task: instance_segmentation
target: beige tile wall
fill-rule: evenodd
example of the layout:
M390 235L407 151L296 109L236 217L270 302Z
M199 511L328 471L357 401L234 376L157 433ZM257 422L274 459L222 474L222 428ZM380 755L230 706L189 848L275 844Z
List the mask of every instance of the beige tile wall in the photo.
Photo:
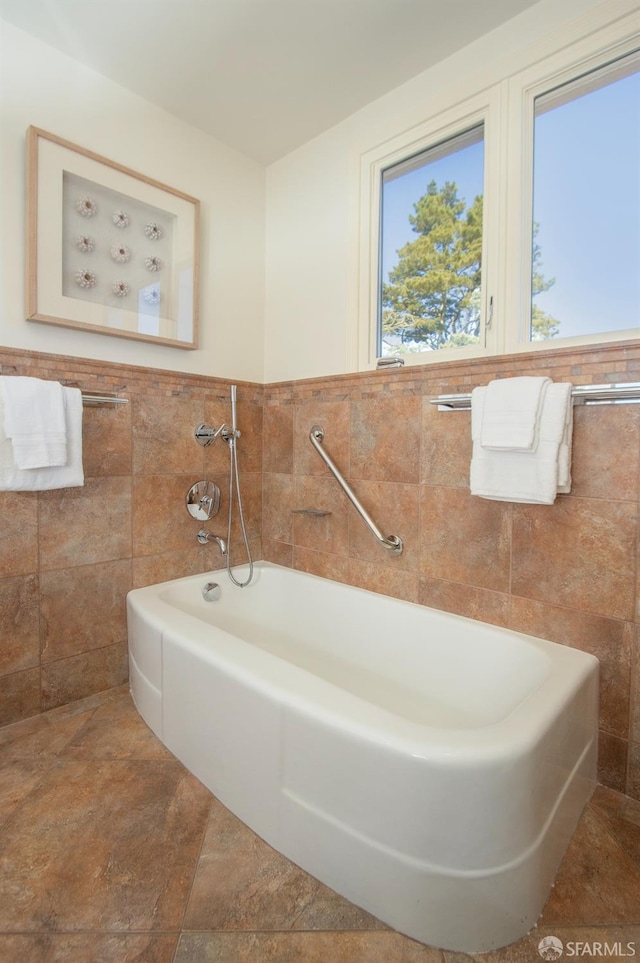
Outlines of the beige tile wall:
M500 375L542 374L579 384L640 380L640 342L614 346L421 367L263 386L239 383L240 460L245 508L254 556L413 601L524 631L595 653L601 661L601 778L606 784L640 798L640 540L640 404L575 409L573 488L552 506L528 506L486 501L469 495L470 420L468 411L439 412L428 400L441 393L467 391ZM228 381L0 349L0 372L72 381L89 390L119 390L131 403L118 409L84 409L85 488L47 493L0 493L0 723L16 720L118 684L126 678L125 596L128 588L220 567L217 549L199 547L194 536L199 526L185 513L184 496L191 482L212 477L223 490L223 508L211 530L225 532L228 476L227 446L198 447L191 437L195 423L229 421ZM393 559L377 546L309 443L308 432L316 422L326 428L325 446L384 532L401 535L406 545L402 556ZM322 508L332 513L320 518L292 514L294 508ZM238 528L234 528L234 553L241 559Z
M83 414L83 456L86 484L81 488L38 493L0 492L0 726L123 683L127 677L125 598L129 588L221 567L222 560L216 547L200 547L195 537L200 525L187 514L184 502L189 485L203 478L213 478L224 493L219 515L208 524L211 531L225 535L229 470L226 444L203 448L195 443L192 430L199 422L217 423L230 420L228 381L0 349L0 373L25 375L72 382L92 392L115 390L130 403L116 408L85 408ZM246 522L254 553L260 556L262 462L261 457L262 386L238 384L238 412L244 431L240 461ZM244 558L236 529L232 551L236 559Z
M554 350L543 354L445 364L266 386L264 404L263 552L266 559L408 600L509 627L593 652L601 661L601 777L606 784L640 798L640 633L638 519L640 493L640 404L575 408L573 490L550 506L517 505L483 500L469 494L470 416L468 411L439 412L429 399L441 393L465 392L498 376L541 374L576 384L640 381L640 343L630 341L622 345L580 351ZM308 431L316 422L325 428L325 446L383 532L403 537L406 551L398 558L390 557L376 544L308 442ZM332 513L323 519L290 514L292 508L324 508Z

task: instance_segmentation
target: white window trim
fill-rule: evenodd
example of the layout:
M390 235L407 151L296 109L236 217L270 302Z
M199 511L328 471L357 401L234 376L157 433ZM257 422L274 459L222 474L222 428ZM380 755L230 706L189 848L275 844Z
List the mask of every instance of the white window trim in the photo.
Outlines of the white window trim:
M536 352L565 347L608 343L632 338L640 333L632 329L569 337L557 337L547 341L535 342L528 341L528 328L530 320L533 195L533 142L535 99L551 90L637 50L640 45L640 34L619 38L620 24L614 24L607 30L576 44L511 78L508 85L508 119L511 145L521 144L519 152L514 151L511 167L507 172L507 198L506 249L512 251L520 249L521 257L508 267L512 283L505 285L504 312L518 321L517 325L503 326L505 330L505 349L506 353Z
M500 122L502 94L500 86L494 87L441 113L411 130L409 137L404 134L364 154L361 159L360 182L360 285L358 331L358 368L363 370L376 366L379 233L382 171L441 142L448 140L479 124L484 125L484 176L483 225L488 208L499 195L499 159L489 145L498 142L492 133L495 124ZM486 330L487 303L492 284L485 271L490 233L485 229L483 233L483 302L481 310L481 344L443 352L450 358L472 358L481 356L494 347L495 325ZM407 364L425 364L425 354L404 356Z
M530 65L520 72L507 76L478 93L443 109L420 124L360 154L357 175L359 180L358 255L352 259L351 270L357 270L358 284L352 311L358 321L353 330L348 370L375 369L376 361L380 196L381 170L481 122L485 125L485 176L481 339L485 344L403 356L407 365L459 361L511 353L537 352L570 346L592 345L636 338L635 329L535 342L528 341L531 294L531 239L533 167L533 110L536 96L640 47L640 15L637 7L621 0L583 18L581 39L575 40L579 25L574 22L556 40L556 49L530 50ZM490 329L485 324L490 297L494 306Z

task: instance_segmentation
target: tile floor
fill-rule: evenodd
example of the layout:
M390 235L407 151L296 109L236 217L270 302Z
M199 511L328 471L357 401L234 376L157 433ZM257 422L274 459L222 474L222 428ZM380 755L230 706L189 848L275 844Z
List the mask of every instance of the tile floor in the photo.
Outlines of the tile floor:
M424 946L398 934L333 892L271 849L221 805L157 740L136 714L127 691L122 687L0 730L0 963L287 963L462 963L473 958ZM640 957L640 803L599 786L583 816L537 928L526 938L504 950L474 958L495 963L539 963L538 942L546 934L566 941L607 944L610 959L629 958L628 943ZM625 955L611 955L617 942Z

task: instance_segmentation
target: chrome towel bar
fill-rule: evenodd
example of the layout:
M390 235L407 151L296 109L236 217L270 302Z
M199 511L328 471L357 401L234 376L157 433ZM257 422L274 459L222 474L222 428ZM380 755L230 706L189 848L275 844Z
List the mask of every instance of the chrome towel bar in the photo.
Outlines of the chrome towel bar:
M114 392L97 392L81 389L82 403L84 407L95 407L99 406L110 407L127 404L129 399L120 397ZM60 384L64 387L80 388L78 381L61 380ZM19 373L15 366L7 367L6 368L12 375ZM0 372L4 370L5 366L0 366Z
M631 383L608 384L575 386L572 391L573 405L640 403L640 382L629 382ZM471 393L442 395L430 399L430 403L438 406L439 410L470 409L471 405Z
M83 406L91 407L100 406L113 406L127 404L128 398L121 398L115 395L108 394L100 394L82 391L82 400Z
M393 535L385 537L373 521L333 461L321 446L324 436L324 429L319 426L313 426L310 431L309 438L313 446L334 476L376 540L391 554L400 555L403 550L403 540L397 536Z
M77 388L81 390L82 401L83 407L96 407L100 406L107 407L114 407L120 405L127 405L129 399L119 397L116 391L124 390L124 386L113 391L108 391L100 392L80 389L80 386L77 381L63 380L60 382L64 387Z

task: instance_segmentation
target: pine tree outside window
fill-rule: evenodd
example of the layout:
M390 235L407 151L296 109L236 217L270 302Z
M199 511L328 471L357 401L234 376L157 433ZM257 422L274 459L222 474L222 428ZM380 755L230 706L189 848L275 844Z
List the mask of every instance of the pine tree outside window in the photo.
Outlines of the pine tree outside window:
M480 125L383 171L382 182L379 317L379 356L430 351L479 343L480 337L484 158L483 129ZM408 238L409 225L413 236Z

